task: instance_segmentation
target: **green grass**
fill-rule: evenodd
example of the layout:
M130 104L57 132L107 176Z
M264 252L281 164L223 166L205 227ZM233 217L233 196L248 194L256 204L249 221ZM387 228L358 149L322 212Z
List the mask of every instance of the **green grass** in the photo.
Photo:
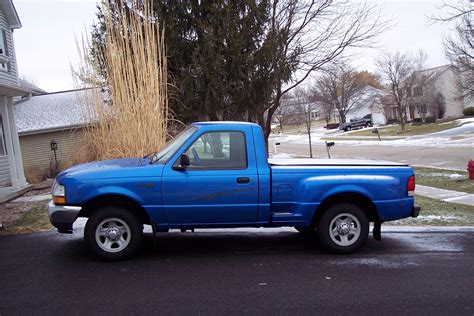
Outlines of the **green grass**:
M295 133L299 131L303 133L306 133L306 126L304 122L298 125L296 124L291 124L283 125L283 133ZM325 120L314 120L316 121L312 121L311 125L312 129L314 128L323 127L327 124ZM272 129L272 133L279 133L280 131L280 127L279 125L273 128Z
M52 225L50 223L46 203L38 203L34 205L25 213L17 220L11 225L5 229L2 233L9 234L29 233L31 232L46 231L52 229Z
M442 226L474 226L474 207L459 204L443 202L438 200L415 195L415 203L421 206L421 211L419 217L415 218L409 218L386 223L389 225L411 225L415 226L419 225Z
M474 180L469 180L467 171L451 170L438 169L421 167L414 167L416 178L416 183L421 185L433 187L443 189L451 190L463 192L474 194Z
M394 125L386 127L380 127L378 128L380 136L381 136L383 140L383 136L406 136L421 135L428 134L445 130L461 126L455 121L444 123L436 123L416 125L408 124L405 125L405 130L401 131L400 125ZM371 129L366 129L364 130L356 131L344 134L344 136L374 136Z

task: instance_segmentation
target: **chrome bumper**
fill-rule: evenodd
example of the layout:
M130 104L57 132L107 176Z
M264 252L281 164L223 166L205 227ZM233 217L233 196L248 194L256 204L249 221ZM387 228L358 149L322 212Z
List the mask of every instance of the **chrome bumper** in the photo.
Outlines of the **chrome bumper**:
M53 201L48 202L48 212L50 221L53 226L57 228L59 233L72 233L72 226L74 222L77 218L80 211L81 211L81 207L75 206L65 206L55 205Z

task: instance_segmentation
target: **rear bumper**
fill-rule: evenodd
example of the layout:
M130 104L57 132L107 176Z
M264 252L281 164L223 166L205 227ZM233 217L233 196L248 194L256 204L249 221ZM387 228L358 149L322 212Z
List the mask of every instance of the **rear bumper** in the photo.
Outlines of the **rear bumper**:
M410 215L414 218L418 217L419 214L421 210L421 207L420 206L415 204L412 211L412 215Z
M81 209L81 207L73 206L65 206L55 205L53 201L48 202L48 212L50 221L53 226L57 228L59 233L72 233L72 226L75 220L76 220Z

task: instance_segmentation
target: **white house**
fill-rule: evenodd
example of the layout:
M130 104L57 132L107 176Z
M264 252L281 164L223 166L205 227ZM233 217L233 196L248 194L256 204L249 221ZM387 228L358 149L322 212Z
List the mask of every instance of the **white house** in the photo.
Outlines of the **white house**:
M28 185L25 179L19 141L13 110L14 98L19 97L30 95L30 90L20 85L18 76L16 59L13 38L13 30L21 28L21 23L15 8L11 0L0 0L0 133L0 201L7 199L16 192L20 192L28 187Z
M409 107L409 119L419 118L424 111L427 116L436 116L429 104L430 100L429 94L439 93L443 96L445 104L445 112L443 118L454 117L458 117L463 115L463 110L465 106L463 97L459 87L457 84L460 75L457 67L453 65L445 65L437 67L422 70L414 73L415 76L415 84L407 91L408 97L412 97L415 103ZM418 87L416 81L420 82Z
M357 97L353 98L349 103L349 110L346 116L346 121L356 118L362 118L370 115L374 124L378 125L382 125L386 123L386 118L384 112L383 107L380 101L382 97L386 94L384 91L370 86L366 86Z

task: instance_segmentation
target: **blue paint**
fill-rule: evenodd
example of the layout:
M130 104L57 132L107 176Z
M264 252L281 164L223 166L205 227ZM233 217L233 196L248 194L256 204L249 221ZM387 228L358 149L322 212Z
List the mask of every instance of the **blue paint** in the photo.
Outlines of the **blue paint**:
M254 226L261 227L309 225L321 204L327 199L345 193L357 194L371 200L377 208L377 212L386 222L411 216L414 200L407 195L407 180L414 172L409 166L392 163L359 163L352 161L292 160L287 163L272 164L268 162L262 129L257 124L230 122L203 122L194 124L171 146L166 149L166 159L158 159L163 153L158 153L156 157L119 159L78 165L61 172L55 180L66 187L67 204L73 206L85 206L89 201L102 196L119 196L128 198L143 206L153 224L159 228L181 228ZM240 132L245 135L247 168L196 170L190 168L183 170L176 170L181 155L202 135L213 131ZM248 182L238 183L236 178L248 178Z

